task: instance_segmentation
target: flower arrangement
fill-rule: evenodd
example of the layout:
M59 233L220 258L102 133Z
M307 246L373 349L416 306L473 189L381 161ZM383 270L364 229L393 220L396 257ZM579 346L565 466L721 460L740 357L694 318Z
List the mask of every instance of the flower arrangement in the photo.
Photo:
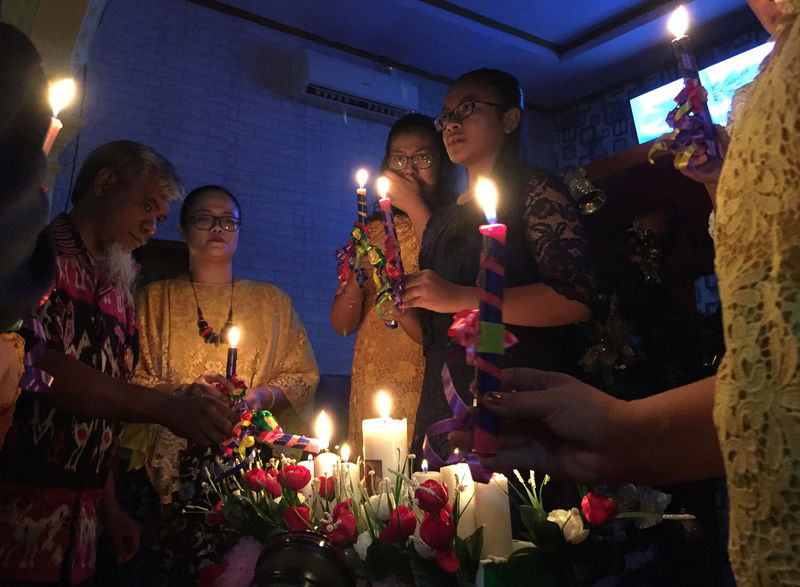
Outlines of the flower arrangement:
M642 530L658 524L663 520L693 520L694 516L687 514L664 514L671 499L670 495L648 487L629 485L596 487L590 492L586 486L577 486L581 507L546 510L541 493L550 480L547 474L537 486L535 474L532 470L527 482L516 469L515 475L522 489L511 485L519 498L521 518L530 544L513 553L512 558L525 557L537 560L537 569L544 569L542 584L573 585L592 585L599 579L623 571L625 563L621 547L626 532L630 530L623 525L631 521L635 529Z
M219 458L214 471L206 471L208 482L220 499L214 507L195 508L205 514L207 524L225 527L264 542L281 532L308 531L324 535L340 547L351 560L359 578L381 580L392 576L409 585L472 585L478 568L481 548L481 528L465 540L456 535L460 513L467 504L462 504L457 487L453 496L447 486L434 480L417 483L404 472L412 467L414 456L410 455L402 471L390 471L394 478L375 479L372 473L355 485L342 463L330 476L312 478L310 463L283 457L262 461L255 447L245 459L235 451L225 459Z

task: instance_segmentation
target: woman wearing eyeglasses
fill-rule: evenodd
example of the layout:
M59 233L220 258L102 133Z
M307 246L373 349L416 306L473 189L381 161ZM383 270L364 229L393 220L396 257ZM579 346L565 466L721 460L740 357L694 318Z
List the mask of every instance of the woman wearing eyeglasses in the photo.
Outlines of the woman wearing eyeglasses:
M479 176L491 179L498 189L498 221L508 225L503 320L520 341L503 355L505 366L538 366L575 373L582 348L576 324L590 319L594 296L594 274L578 209L561 184L548 174L525 167L519 156L523 102L520 86L513 76L498 70L480 69L461 76L446 95L442 112L435 121L451 160L467 168L468 189L448 206L434 213L427 224L419 258L421 271L406 278L405 307L418 308L426 360L423 392L417 414L412 450L419 454L424 436L430 424L452 415L443 395L441 370L447 360L455 386L470 405L469 389L476 370L462 360L448 361L452 343L447 333L455 312L479 306L477 282L482 239L477 227L486 222L473 192ZM430 438L433 447L445 458L451 450L444 437Z
M232 193L219 186L208 185L196 189L186 196L180 212L180 235L188 245L190 271L182 277L147 284L137 298L140 324L140 355L135 377L138 382L164 383L187 381L209 373L225 374L228 344L227 335L233 325L240 333L236 374L249 387L245 398L250 408L271 410L285 430L301 432L307 429L312 399L318 383L318 370L304 327L287 295L271 284L237 278L233 275L232 262L237 249L242 222L240 205ZM181 512L186 504L207 502L202 485L204 461L212 459L159 425L127 426L120 445L131 451L131 468L144 467L163 504L172 504L165 508L164 530L158 548L169 561L162 561L161 568L172 568L170 584L184 584L195 576L197 563L204 557L214 558L224 555L223 533L209 531L201 515L193 518ZM209 553L200 555L202 548L209 548Z
M422 385L423 361L421 346L401 329L388 329L374 308L376 289L371 279L366 280L363 290L354 278L335 296L331 312L331 324L342 337L359 330L354 350L351 385L348 440L355 454L360 454L362 441L361 420L378 416L374 400L377 389L390 391L393 400L392 415L396 418L407 418L411 434ZM405 272L417 271L417 260L422 234L431 212L450 202L454 198L453 179L454 167L448 158L440 136L434 128L432 118L417 113L404 116L394 124L387 139L381 171L390 181L390 197L396 209L395 221ZM376 217L369 224L372 245L382 246L385 233L381 220ZM401 327L408 324L400 317ZM372 270L365 261L365 269Z

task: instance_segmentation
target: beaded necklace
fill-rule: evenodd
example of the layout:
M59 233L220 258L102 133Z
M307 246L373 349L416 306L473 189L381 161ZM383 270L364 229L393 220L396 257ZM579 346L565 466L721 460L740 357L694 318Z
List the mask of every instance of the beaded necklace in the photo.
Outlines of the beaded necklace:
M214 331L209 325L203 315L196 292L191 274L190 275L190 283L195 299L198 318L197 323L199 334L206 343L218 345L222 342L227 342L228 331L233 327L232 319L233 317L233 307L234 279L231 280L231 294L229 311L225 322L219 334Z

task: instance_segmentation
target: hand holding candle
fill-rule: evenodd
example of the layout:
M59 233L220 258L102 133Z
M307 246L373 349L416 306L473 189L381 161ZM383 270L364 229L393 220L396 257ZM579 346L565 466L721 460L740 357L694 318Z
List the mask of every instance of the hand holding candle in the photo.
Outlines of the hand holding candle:
M474 451L481 455L494 455L499 449L500 419L483 407L482 398L489 393L501 391L499 356L504 353L504 341L505 329L503 322L504 272L506 231L506 225L497 223L496 213L497 193L493 183L481 177L476 184L477 198L483 207L488 224L480 226L479 230L483 237L483 246L480 262L480 271L478 280L479 298L479 314L480 318L478 352L478 394L477 421L474 433Z
M57 136L63 125L58 118L59 112L68 105L74 96L75 90L75 83L73 79L69 78L55 83L51 83L49 91L49 97L51 106L53 113L48 131L43 144L42 149L44 154L48 155Z
M234 326L229 330L228 335L229 348L228 348L226 368L226 378L230 379L232 377L236 374L237 354L238 354L237 347L240 336L238 329Z

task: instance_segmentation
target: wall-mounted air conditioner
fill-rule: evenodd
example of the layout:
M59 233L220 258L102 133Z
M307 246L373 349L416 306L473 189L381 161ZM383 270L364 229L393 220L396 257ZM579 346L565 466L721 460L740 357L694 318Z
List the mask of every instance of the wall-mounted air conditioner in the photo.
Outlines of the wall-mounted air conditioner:
M291 94L294 99L326 109L391 124L398 118L410 112L418 110L418 91L416 86L390 73L385 73L312 52L303 50L292 56L292 83Z

